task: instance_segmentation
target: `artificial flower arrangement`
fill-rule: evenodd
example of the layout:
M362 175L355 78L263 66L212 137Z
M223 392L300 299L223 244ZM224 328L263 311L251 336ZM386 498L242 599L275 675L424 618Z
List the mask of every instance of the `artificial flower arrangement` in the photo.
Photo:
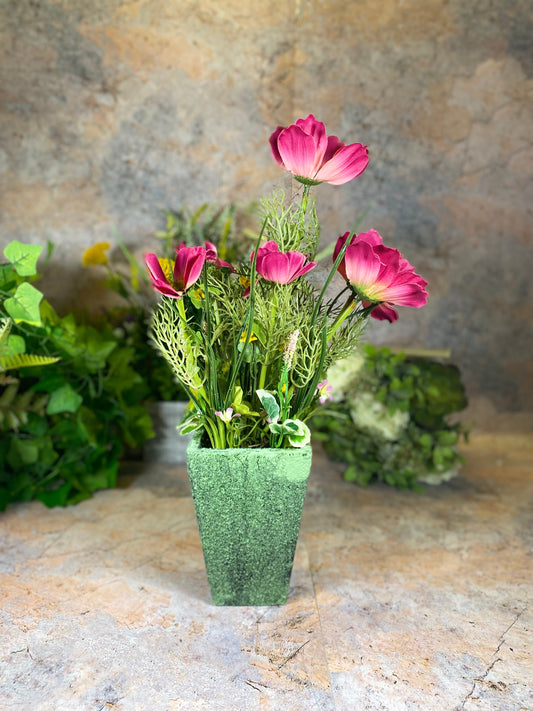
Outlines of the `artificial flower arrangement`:
M353 352L368 317L394 322L398 317L394 305L421 307L427 302L426 282L397 250L384 245L381 237L374 229L358 234L346 232L336 241L331 269L320 289L314 287L307 276L315 267L320 229L314 201L309 199L311 188L323 182L339 186L361 175L369 163L367 148L359 143L346 145L335 136L327 136L324 124L310 115L285 128L278 126L269 139L274 160L303 184L302 197L287 204L283 192L263 201L264 217L256 245L245 263L235 266L219 258L215 245L207 241L204 247L178 246L174 260L162 259L151 253L144 255L152 285L163 296L152 317L151 336L190 399L192 407L181 432L202 431L204 446L220 449L262 447L270 448L303 447L310 442L310 431L306 423L320 402L329 396L325 372L336 361ZM344 287L332 299L327 296L328 287L338 272L344 280Z

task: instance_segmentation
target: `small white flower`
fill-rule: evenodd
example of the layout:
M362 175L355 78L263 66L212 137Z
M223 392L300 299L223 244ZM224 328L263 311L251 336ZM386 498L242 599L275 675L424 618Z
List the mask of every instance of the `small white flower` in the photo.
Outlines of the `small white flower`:
M350 412L353 422L361 429L374 434L388 441L393 441L397 440L409 421L409 412L396 411L391 414L386 407L382 403L375 399L371 393L364 392L359 394L349 402L350 408Z
M299 329L297 329L289 335L288 340L285 346L283 358L289 370L292 366L295 352L300 332Z
M360 369L363 367L365 361L362 355L357 353L347 358L342 359L338 361L328 369L327 375L328 383L332 386L333 400L336 402L343 400L346 395L357 381Z

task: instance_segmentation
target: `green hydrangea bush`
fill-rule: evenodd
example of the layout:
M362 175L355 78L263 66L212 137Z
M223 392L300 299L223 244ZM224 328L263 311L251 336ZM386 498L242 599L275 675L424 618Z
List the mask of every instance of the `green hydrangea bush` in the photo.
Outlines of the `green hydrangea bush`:
M316 437L321 440L326 451L332 459L344 462L348 465L343 478L363 486L379 481L403 489L421 489L421 484L438 484L456 476L463 460L457 450L457 444L468 436L465 426L458 422L450 423L449 416L462 410L468 403L457 366L423 357L411 357L382 348L366 345L356 355L339 362L328 373L328 383L331 388L332 401L314 418L313 424Z

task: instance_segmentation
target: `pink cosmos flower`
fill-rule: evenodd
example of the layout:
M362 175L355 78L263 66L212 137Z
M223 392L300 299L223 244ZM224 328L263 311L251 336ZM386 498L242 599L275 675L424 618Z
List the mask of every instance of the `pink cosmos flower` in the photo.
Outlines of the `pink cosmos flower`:
M283 168L295 175L296 179L305 184L317 184L323 181L338 186L359 176L366 168L369 162L367 147L359 143L346 145L335 136L327 136L324 124L311 114L305 119L298 119L296 123L284 128L279 125L269 139L274 159Z
M236 272L234 268L231 264L220 259L218 255L217 249L215 245L209 241L205 241L206 255L206 261L214 263L215 266L219 268L225 267L229 268L232 272Z
M145 254L145 262L148 268L153 288L166 296L173 298L181 298L190 286L197 281L201 273L206 257L206 250L202 247L187 247L182 244L176 251L176 259L170 280L166 275L157 256L152 253Z
M316 262L307 262L307 255L297 251L280 252L278 244L274 241L269 241L259 248L257 253L256 268L258 275L269 281L281 284L287 284L308 272L316 266ZM250 259L253 260L254 254L253 252Z
M381 237L377 231L372 230L352 237L343 258L337 270L355 290L365 306L375 304L371 314L377 320L397 321L398 315L392 305L401 305L419 308L427 302L428 294L425 288L429 283L413 271L414 269L398 250L384 246ZM337 240L333 258L335 260L350 234L347 232Z

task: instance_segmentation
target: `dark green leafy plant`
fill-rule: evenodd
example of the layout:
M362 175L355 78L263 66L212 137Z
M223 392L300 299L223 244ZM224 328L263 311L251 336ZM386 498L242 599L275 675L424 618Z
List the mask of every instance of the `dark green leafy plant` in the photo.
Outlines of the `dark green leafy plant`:
M315 416L313 423L316 437L321 440L327 452L333 459L347 463L344 478L364 486L379 480L399 488L420 489L419 482L438 483L455 475L462 460L456 449L458 442L467 435L466 429L461 423L449 424L448 416L463 409L467 402L459 371L455 366L422 357L412 358L400 353L392 353L389 349L366 346L362 350L362 357L347 359L332 373L330 379L336 391L336 400Z
M77 321L72 314L61 318L30 281L36 279L36 264L41 248L12 242L3 252L10 263L0 265L0 318L9 320L10 331L6 341L8 348L5 358L27 353L38 354L25 363L9 360L10 374L0 373L0 510L12 502L37 498L49 506L74 503L90 496L94 490L115 485L119 459L125 446L137 446L152 435L150 417L141 402L146 393L144 381L132 366L135 354L133 348L122 348L110 325L99 330Z

